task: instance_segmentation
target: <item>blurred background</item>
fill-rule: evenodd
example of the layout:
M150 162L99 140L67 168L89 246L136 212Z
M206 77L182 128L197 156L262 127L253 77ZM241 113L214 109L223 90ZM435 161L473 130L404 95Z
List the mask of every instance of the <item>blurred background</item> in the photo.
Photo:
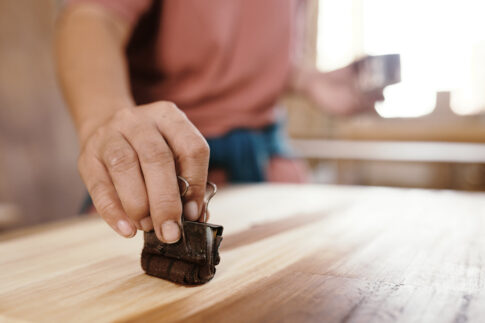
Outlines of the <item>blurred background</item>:
M287 129L296 150L310 163L314 182L350 185L370 185L485 191L485 46L485 21L481 16L485 8L483 1L439 0L307 0L309 4L305 29L305 46L301 64L315 65L323 71L341 67L366 54L400 53L402 82L385 89L386 101L378 105L376 114L339 118L324 115L303 97L287 95L284 99L288 117ZM0 230L76 216L85 192L76 169L78 146L74 130L56 83L52 45L56 16L62 1L52 0L0 0Z

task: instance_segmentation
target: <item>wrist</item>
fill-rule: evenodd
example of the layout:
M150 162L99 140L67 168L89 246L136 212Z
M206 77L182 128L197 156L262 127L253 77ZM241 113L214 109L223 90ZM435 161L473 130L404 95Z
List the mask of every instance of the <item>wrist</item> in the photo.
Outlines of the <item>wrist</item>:
M311 85L313 79L316 73L320 73L314 68L302 67L297 67L292 70L290 77L290 87L291 91L301 94L305 95L309 95L309 89Z
M83 147L88 138L100 127L108 122L118 111L126 109L131 109L135 107L134 105L115 105L113 106L105 106L102 108L96 109L92 115L87 115L83 116L77 124L79 142L81 147Z

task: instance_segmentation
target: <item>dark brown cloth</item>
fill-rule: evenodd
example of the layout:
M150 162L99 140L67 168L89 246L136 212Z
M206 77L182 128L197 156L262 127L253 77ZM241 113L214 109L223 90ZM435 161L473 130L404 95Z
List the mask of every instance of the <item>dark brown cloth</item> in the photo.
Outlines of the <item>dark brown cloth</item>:
M172 244L168 244L161 242L153 231L144 233L144 246L141 257L141 264L143 269L147 274L171 281L179 284L188 285L194 285L206 283L214 277L216 271L215 266L219 263L220 259L218 251L222 238L223 227L222 226L199 222L185 221L183 224L185 239L181 239L176 243Z

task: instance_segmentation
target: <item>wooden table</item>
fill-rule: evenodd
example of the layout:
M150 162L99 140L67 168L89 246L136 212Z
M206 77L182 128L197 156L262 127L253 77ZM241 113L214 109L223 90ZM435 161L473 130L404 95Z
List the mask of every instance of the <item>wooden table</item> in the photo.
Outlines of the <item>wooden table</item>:
M261 185L224 189L215 197L211 206L213 222L225 225L225 232L221 253L222 260L215 278L207 284L199 287L182 287L144 274L140 268L139 257L142 244L141 234L130 240L120 238L97 218L66 223L25 235L0 236L0 321L8 320L60 322L72 321L95 322L103 321L268 322L485 322L484 268L485 254L485 194L401 189L322 186Z

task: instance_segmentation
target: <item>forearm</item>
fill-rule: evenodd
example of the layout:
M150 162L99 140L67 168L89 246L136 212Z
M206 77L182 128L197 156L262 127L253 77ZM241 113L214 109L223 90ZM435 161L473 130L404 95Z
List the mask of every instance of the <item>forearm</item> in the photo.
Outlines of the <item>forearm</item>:
M309 95L309 86L313 79L322 73L315 68L304 67L300 65L294 65L289 76L288 81L288 90L295 93L305 96Z
M59 21L56 45L58 72L63 92L76 126L81 143L102 123L112 116L116 111L134 105L132 97L130 93L126 60L124 54L124 48L128 35L128 28L120 21L101 8L93 5L79 5L64 11Z

